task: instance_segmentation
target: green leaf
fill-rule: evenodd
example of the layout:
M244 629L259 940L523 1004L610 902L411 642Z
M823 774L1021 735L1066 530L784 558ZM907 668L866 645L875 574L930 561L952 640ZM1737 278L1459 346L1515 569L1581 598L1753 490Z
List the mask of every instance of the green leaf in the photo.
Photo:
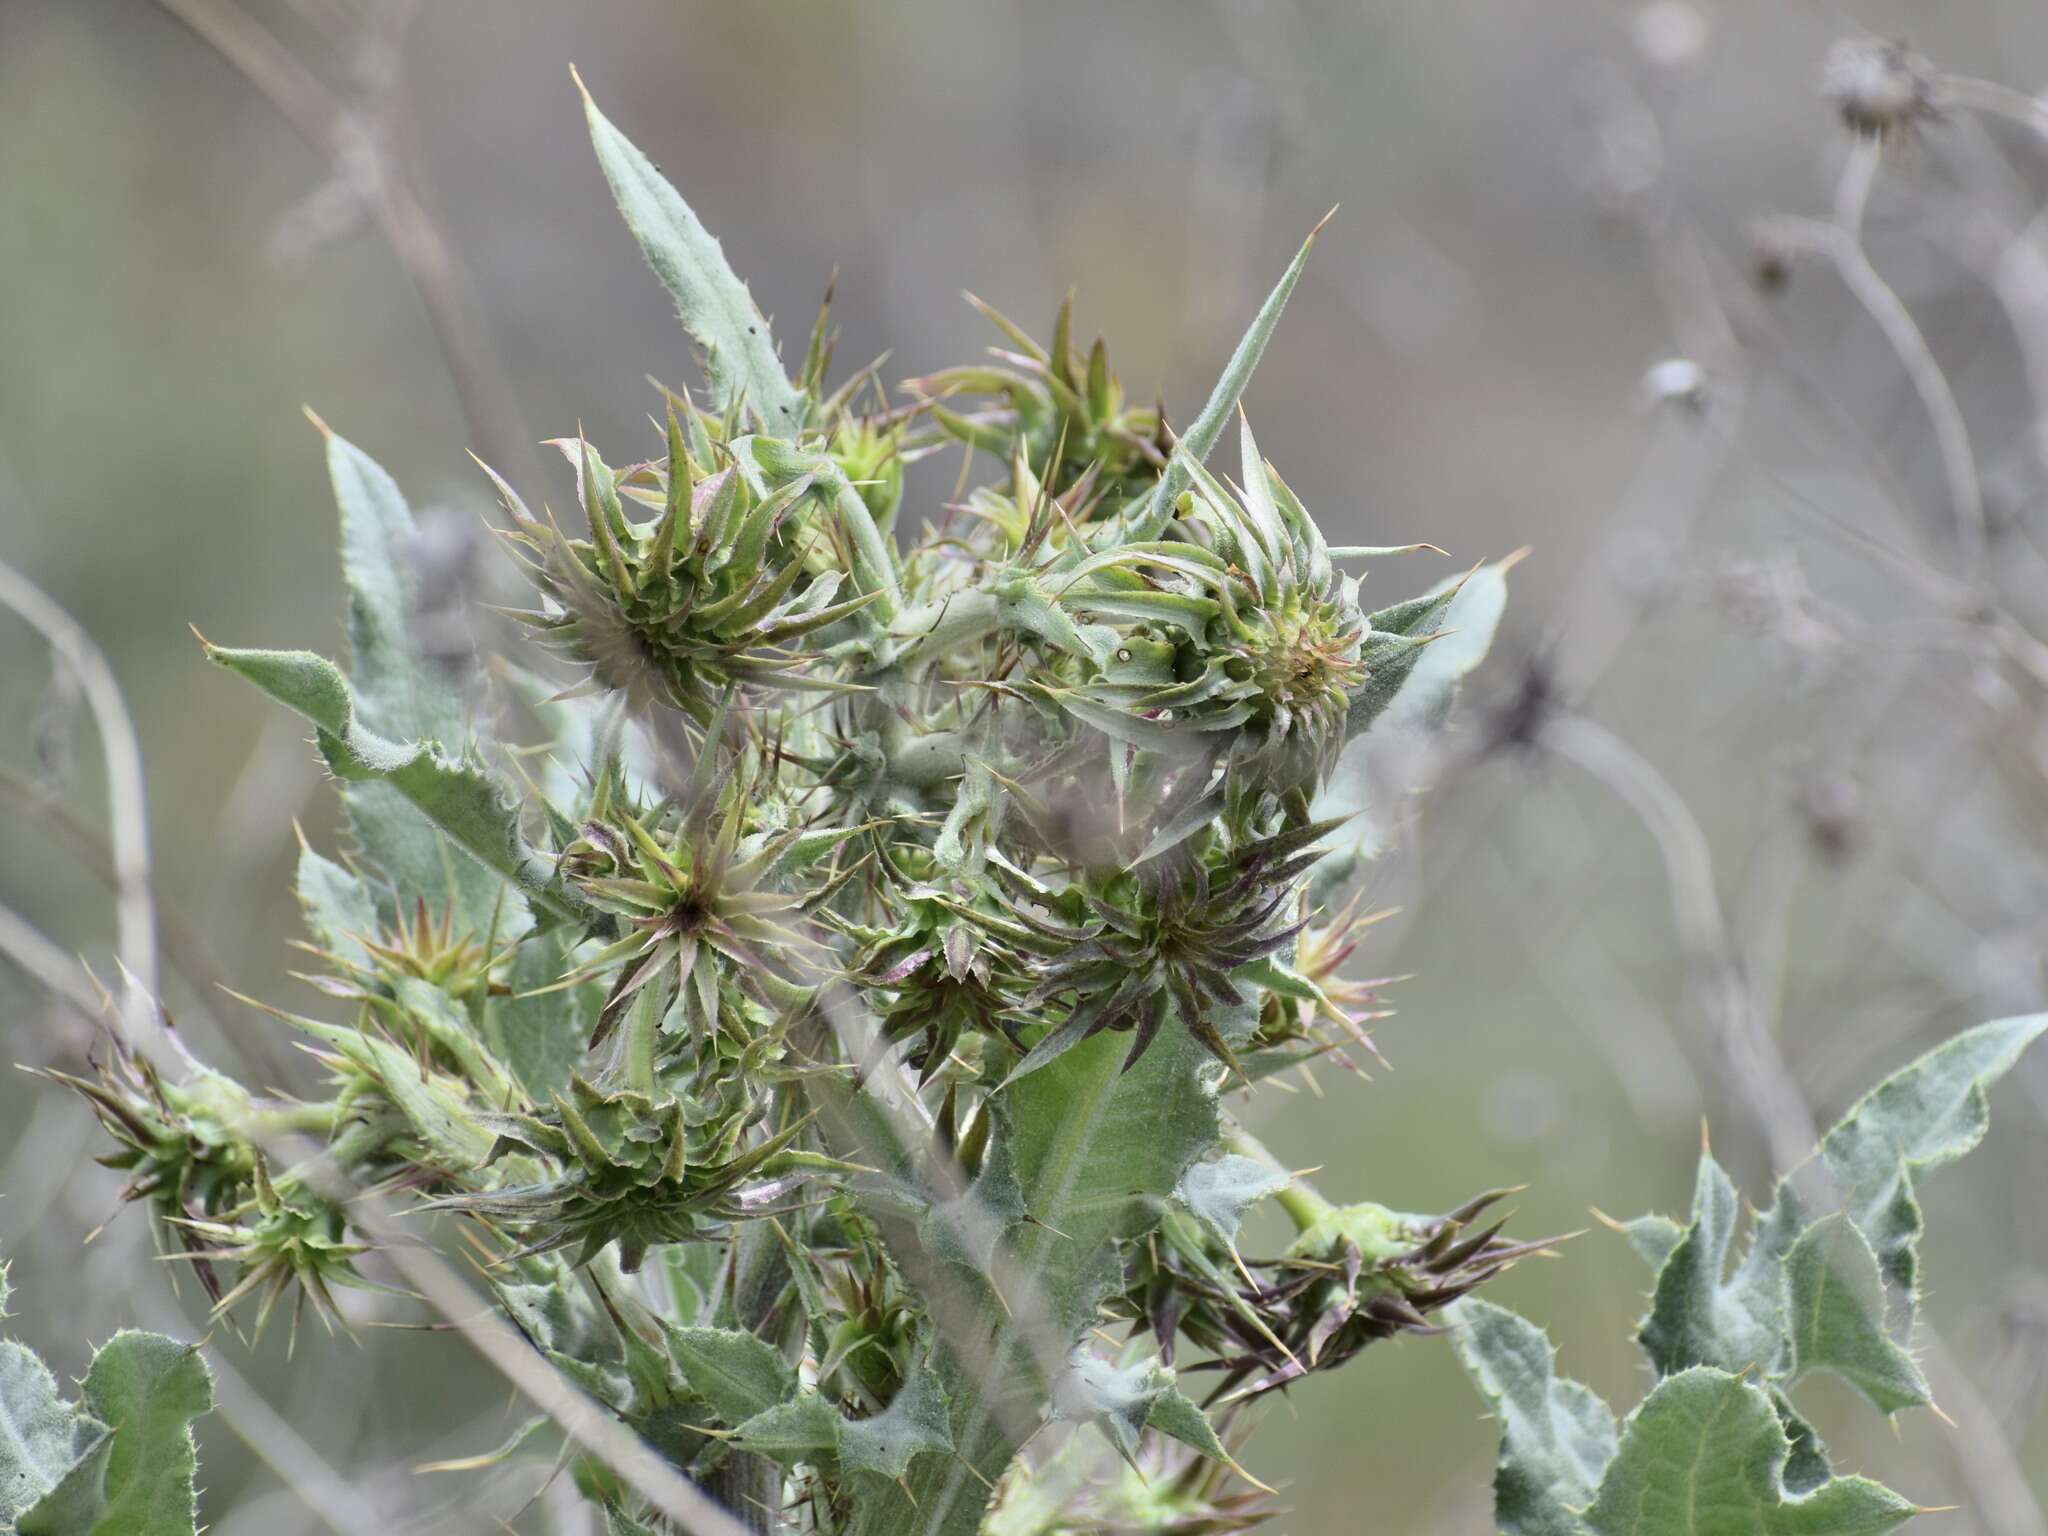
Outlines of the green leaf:
M774 348L767 321L726 261L721 248L666 177L598 110L578 75L593 144L622 216L657 274L674 297L684 328L705 351L705 367L717 411L742 392L769 429L779 436L793 437L806 419L807 404L787 378Z
M1828 1369L1856 1387L1885 1414L1932 1401L1927 1383L1913 1360L1886 1332L1886 1296L1876 1257L1863 1235L1845 1214L1830 1214L1811 1225L1792 1247L1785 1266L1791 1352L1789 1375L1795 1379L1814 1369Z
M1239 342L1200 414L1178 441L1160 478L1129 532L1127 542L1153 540L1171 519L1176 502L1192 481L1194 466L1205 461L1228 425L1305 266L1306 260L1322 227L1320 223L1310 233Z
M671 1330L668 1335L669 1352L693 1391L704 1398L723 1423L737 1427L797 1395L798 1383L795 1371L772 1346L750 1332L695 1327Z
M1127 1073L1121 1067L1129 1044L1107 1032L1077 1045L1031 1075L1014 1080L987 1101L995 1120L990 1157L1003 1156L1028 1216L1004 1239L1011 1266L1035 1279L1035 1317L1027 1327L990 1287L962 1328L942 1334L932 1352L932 1371L956 1407L951 1432L957 1459L921 1458L907 1472L908 1488L876 1485L855 1500L852 1536L968 1536L979 1530L988 1490L1014 1456L1017 1431L983 1386L990 1379L1044 1385L1040 1351L1072 1348L1097 1318L1100 1298L1120 1278L1119 1243L1141 1234L1159 1218L1188 1167L1219 1138L1215 1060L1183 1030L1169 1030ZM891 1131L861 1094L846 1100L844 1111L865 1120L859 1160L897 1170L909 1154L891 1151ZM990 1348L952 1349L953 1337L991 1339ZM901 1250L904 1260L925 1263L921 1250ZM1249 1020L1227 1020L1225 1029L1241 1032Z
M12 1530L17 1519L60 1482L64 1475L108 1433L105 1425L84 1417L62 1397L55 1378L31 1350L12 1341L0 1343L0 1530Z
M843 1420L839 1412L818 1393L808 1392L769 1408L738 1425L732 1442L740 1449L767 1456L786 1466L838 1457Z
M1235 1461L1203 1410L1171 1382L1169 1371L1169 1384L1152 1400L1147 1419L1147 1427L1182 1442L1209 1458L1235 1467Z
M509 979L512 997L489 1000L488 1039L536 1102L549 1104L557 1092L567 1093L573 1069L582 1056L602 998L590 983L544 992L539 989L553 987L572 967L573 934L561 927L528 934L517 946Z
M954 1446L949 1420L947 1396L938 1375L921 1354L888 1406L880 1415L844 1422L840 1431L840 1457L846 1470L872 1472L896 1484L907 1475L914 1457L921 1452L951 1452Z
M391 790L424 816L424 823L399 838L395 818L379 822L382 847L371 847L368 829L362 828L366 847L409 892L447 888L463 879L454 870L465 854L525 892L533 904L564 918L576 915L576 907L554 877L552 866L527 843L518 826L517 812L498 779L475 760L454 760L435 741L389 742L358 720L349 682L332 663L308 651L232 650L207 644L208 657L251 682L317 726L320 749L331 771L350 785L374 785Z
M1040 1225L1026 1230L1017 1246L1038 1275L1046 1305L1070 1338L1076 1340L1094 1319L1097 1299L1115 1278L1116 1242L1138 1234L1153 1223L1146 1199L1158 1200L1175 1190L1195 1158L1218 1138L1218 1121L1212 1081L1214 1059L1184 1030L1168 1030L1127 1072L1121 1066L1129 1044L1109 1031L1078 1044L1038 1071L1012 1082L990 1101L1027 1209Z
M373 895L363 880L344 867L302 844L295 888L309 932L322 948L342 961L367 969L373 966L372 958L361 941L364 936L376 936L380 926Z
M1741 1203L1731 1181L1709 1153L1701 1154L1691 1221L1658 1272L1650 1310L1639 1326L1637 1339L1661 1377L1703 1363L1737 1374L1751 1369L1774 1375L1780 1368L1784 1349L1784 1262L1804 1223L1788 1189L1781 1188L1774 1208L1758 1218L1748 1252L1730 1274L1730 1257L1741 1220Z
M1142 1431L1146 1426L1155 1402L1172 1383L1174 1375L1153 1359L1122 1368L1083 1349L1075 1354L1065 1372L1054 1382L1051 1402L1056 1418L1095 1425L1125 1461L1135 1466Z
M1739 1377L1704 1365L1665 1378L1632 1415L1584 1522L1595 1536L1869 1536L1895 1528L1917 1512L1916 1507L1879 1484L1862 1478L1834 1478L1803 1494L1790 1494L1783 1479L1792 1446L1767 1393Z
M1176 1189L1177 1197L1193 1216L1226 1244L1233 1244L1244 1213L1253 1204L1288 1187L1292 1176L1247 1156L1229 1154L1213 1161L1198 1162L1189 1167Z
M346 590L350 664L356 719L362 728L386 740L459 743L468 737L464 699L449 678L420 656L410 634L417 603L412 554L419 535L412 513L393 479L374 459L315 419L325 438L327 463L339 515L341 551ZM450 858L417 807L392 788L376 782L354 782L344 787L351 825L368 859L409 899L420 896L435 910L453 901L467 924L480 934L489 924L499 900L499 883L465 859ZM514 912L507 932L523 927L523 913Z
M1909 1309L1917 1290L1917 1243L1924 1222L1915 1195L1916 1180L1923 1172L1955 1161L1977 1145L1989 1125L1985 1087L2009 1070L2023 1050L2048 1028L2048 1013L1993 1021L1965 1031L1916 1060L1869 1092L1823 1139L1821 1152L1828 1168L1845 1188L1849 1214L1870 1244L1886 1282L1902 1292Z
M1439 585L1419 598L1370 615L1373 631L1407 641L1437 635L1421 646L1409 645L1372 665L1373 674L1351 700L1342 755L1311 811L1315 818L1351 817L1311 876L1311 900L1323 902L1384 848L1396 819L1407 814L1412 797L1426 786L1415 773L1422 756L1413 745L1440 730L1447 719L1460 682L1484 658L1498 630L1506 603L1507 573L1516 562L1509 558Z
M1660 1271L1685 1235L1687 1228L1662 1214L1650 1213L1618 1224L1633 1251L1654 1271Z
M94 1355L78 1409L60 1402L45 1370L41 1384L15 1372L23 1357L39 1372L42 1367L16 1345L0 1345L0 1441L0 1526L27 1536L192 1536L196 1526L196 1455L189 1425L212 1407L212 1380L196 1348L152 1333L120 1332ZM55 1478L34 1486L54 1465L46 1458L68 1439L70 1451ZM33 1413L16 1423L14 1392L19 1385L28 1393ZM31 1468L27 1457L44 1457L41 1467Z
M1454 1325L1453 1344L1479 1391L1492 1406L1503 1436L1495 1478L1496 1524L1511 1536L1583 1536L1577 1512L1587 1506L1618 1443L1614 1417L1603 1400L1583 1384L1555 1375L1553 1347L1540 1328L1511 1311L1468 1296L1445 1310Z
M1519 560L1510 557L1438 584L1416 602L1373 614L1371 621L1375 630L1415 637L1435 633L1441 635L1419 654L1394 696L1363 721L1354 707L1351 731L1382 722L1389 728L1439 729L1445 721L1459 684L1488 654L1504 613L1507 595L1507 574Z

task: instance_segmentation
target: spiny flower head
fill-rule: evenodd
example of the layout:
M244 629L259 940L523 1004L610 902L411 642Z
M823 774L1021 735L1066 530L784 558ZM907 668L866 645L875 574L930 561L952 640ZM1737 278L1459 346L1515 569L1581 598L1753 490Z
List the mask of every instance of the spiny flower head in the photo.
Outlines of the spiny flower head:
M1283 950L1300 926L1285 911L1299 878L1320 856L1314 845L1335 823L1298 823L1264 834L1233 838L1216 833L1104 880L1082 879L1058 892L1011 877L1017 892L1009 913L1034 935L1036 988L1022 1004L1027 1009L1066 1000L1066 1014L1033 1047L1016 1071L1026 1073L1105 1029L1134 1033L1126 1068L1143 1057L1168 1017L1175 1017L1205 1049L1234 1070L1242 1070L1216 1019L1221 1010L1245 1008L1250 1003L1243 974ZM1072 916L1070 921L1038 916L1034 905Z
M249 1197L234 1211L214 1220L186 1219L174 1223L187 1243L187 1251L214 1301L216 1315L224 1316L248 1296L258 1298L251 1336L261 1336L282 1297L296 1287L294 1333L298 1309L310 1295L321 1318L331 1324L341 1316L332 1291L337 1286L367 1287L354 1262L368 1247L349 1238L344 1207L305 1188L298 1178L286 1174L275 1184L259 1154ZM238 1279L223 1292L212 1276L215 1261L238 1265Z
M1296 936L1291 957L1275 957L1265 978L1268 986L1253 1043L1258 1050L1295 1049L1302 1061L1327 1053L1341 1053L1347 1043L1380 1057L1367 1026L1392 1012L1381 1006L1380 990L1394 978L1358 979L1344 974L1366 928L1392 914L1387 909L1360 914L1360 892L1335 916L1319 922L1309 908L1309 897L1304 892L1301 910L1303 923Z
M479 1117L498 1136L489 1161L523 1152L542 1159L553 1175L533 1182L452 1195L428 1207L464 1211L504 1224L524 1240L521 1256L573 1248L581 1265L616 1241L623 1268L636 1271L650 1246L694 1240L736 1219L769 1211L779 1199L820 1174L846 1172L849 1166L794 1145L805 1131L800 1123L750 1141L760 1112L724 1115L685 1094L660 1102L633 1090L604 1091L578 1076L547 1112Z
M624 932L586 960L583 976L617 972L591 1042L601 1044L642 989L653 987L660 998L652 1010L660 1018L673 1000L696 1038L735 1025L737 996L752 996L770 1009L787 1005L804 985L803 969L821 963L822 954L801 913L821 893L792 884L807 866L851 835L850 829L803 830L762 815L754 781L743 768L722 772L723 711L705 741L684 805L649 812L631 806L616 771L605 775L585 821L560 858L562 873L596 910L615 916Z
M1504 1221L1469 1230L1482 1213L1512 1191L1490 1191L1439 1217L1401 1213L1370 1202L1324 1209L1277 1259L1251 1262L1248 1271L1271 1278L1246 1279L1242 1290L1216 1283L1229 1278L1228 1257L1205 1251L1194 1264L1184 1249L1194 1225L1165 1226L1151 1256L1170 1271L1182 1301L1173 1322L1199 1346L1214 1353L1222 1378L1215 1395L1236 1401L1282 1387L1314 1370L1334 1368L1373 1342L1405 1333L1437 1333L1430 1315L1522 1258L1545 1250L1556 1238L1521 1243L1502 1236Z
M108 1058L95 1060L93 1079L46 1069L39 1074L83 1096L117 1147L95 1158L102 1165L129 1173L121 1195L124 1201L147 1201L159 1216L172 1219L212 1215L238 1208L249 1195L258 1155L246 1129L254 1098L231 1078L197 1067L181 1082L168 1081L152 1064L116 1041Z
M1336 570L1336 558L1408 552L1433 545L1331 549L1302 505L1258 452L1247 421L1241 434L1245 488L1235 493L1198 465L1177 510L1186 539L1114 544L1064 573L1058 601L1065 610L1130 619L1090 680L1058 697L1064 706L1117 741L1166 753L1224 755L1280 790L1320 785L1334 766L1354 696L1371 675L1371 623L1359 600L1359 579Z
M694 461L680 419L670 410L666 457L614 473L581 438L561 445L576 467L589 539L565 537L552 519L536 520L507 484L496 481L513 525L506 533L546 601L542 608L518 614L552 648L590 671L594 686L623 694L634 706L667 705L703 722L723 692L739 685L831 690L839 685L811 671L795 642L865 607L875 594L834 603L844 572L830 566L830 530L798 515L816 483L813 473L801 473L773 489L733 445L704 449L722 462L714 469ZM659 512L652 520L634 520L625 510L627 501Z
M1071 343L1072 295L1061 305L1049 347L1038 343L1012 321L978 299L969 299L1003 334L1014 349L991 348L994 364L953 368L910 382L908 387L930 400L931 416L954 438L1008 460L1018 449L1032 473L1063 495L1085 475L1095 475L1111 492L1103 511L1114 514L1125 500L1151 487L1172 449L1158 408L1130 404L1099 337L1085 357ZM961 394L991 397L1004 403L965 413L955 412L940 401Z
M870 1001L887 1047L916 1040L906 1059L926 1084L941 1070L965 1036L997 1035L1009 1048L1022 1053L1016 1002L1032 988L1029 973L1012 943L1031 940L1030 931L1003 917L994 902L967 889L922 882L888 883L883 890L890 921L885 925L862 924L841 918L834 921L857 946L844 974Z

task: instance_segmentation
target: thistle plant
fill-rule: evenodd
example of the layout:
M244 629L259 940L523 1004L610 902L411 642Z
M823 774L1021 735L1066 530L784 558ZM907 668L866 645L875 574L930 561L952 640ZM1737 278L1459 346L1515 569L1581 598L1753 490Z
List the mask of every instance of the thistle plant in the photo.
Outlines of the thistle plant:
M1328 1206L1275 1167L1236 1122L1259 1083L1365 1046L1378 995L1336 973L1358 932L1340 885L1308 889L1347 825L1321 801L1338 759L1400 692L1445 696L1476 652L1432 664L1430 639L1453 625L1490 633L1504 591L1497 568L1374 606L1363 564L1429 547L1336 548L1258 449L1239 400L1309 254L1305 243L1186 431L1126 397L1099 342L1083 352L1064 305L1048 350L1008 323L996 363L931 374L893 402L870 372L833 387L829 311L792 379L751 299L681 197L592 105L591 133L622 210L702 352L704 389L662 391L650 444L607 454L581 433L560 442L568 508L490 473L506 543L534 593L514 614L542 654L506 665L481 705L414 654L402 494L366 453L326 431L349 590L350 672L306 652L204 649L309 721L348 810L344 852L301 851L298 883L319 1007L270 1012L304 1039L327 1078L325 1098L282 1101L195 1065L177 1073L119 1047L77 1088L115 1138L109 1156L231 1323L259 1330L281 1306L339 1317L342 1287L378 1283L377 1237L352 1215L350 1188L403 1197L468 1229L502 1310L548 1362L749 1528L883 1533L1029 1529L1052 1487L1061 1529L1237 1531L1264 1518L1267 1495L1239 1461L1251 1399L1406 1329L1531 1248L1476 1225L1484 1199L1440 1218ZM902 513L906 466L957 439L992 477L919 529ZM620 1533L662 1526L646 1490L576 1450L577 1477ZM1270 1259L1237 1248L1245 1208L1279 1194L1305 1235ZM1098 1444L1136 1480L1112 1497L1087 1472ZM487 728L518 704L548 735L511 743ZM1233 433L1241 450L1235 482L1205 461Z
M1714 1169L1691 1227L1646 1218L1630 1235L1663 1269L1647 1343L1665 1376L1598 1480L1587 1446L1616 1442L1582 1392L1518 1370L1541 1353L1521 1324L1466 1297L1546 1242L1509 1236L1489 1190L1442 1214L1332 1201L1280 1166L1247 1129L1248 1106L1276 1076L1370 1054L1383 983L1346 975L1372 920L1347 887L1365 853L1340 765L1389 710L1437 721L1500 617L1505 562L1378 603L1365 568L1433 545L1335 546L1258 448L1241 399L1317 237L1311 232L1186 430L1131 399L1063 305L1046 347L1003 318L995 361L929 374L892 399L870 370L833 385L829 309L792 377L751 297L681 196L586 98L599 165L703 360L703 388L660 391L650 441L605 453L581 432L561 441L563 509L487 469L506 545L533 589L514 617L539 654L498 667L479 696L420 657L409 633L408 506L371 457L323 425L348 589L349 671L311 653L203 645L205 655L308 721L348 816L341 850L301 847L297 875L315 1003L266 1011L307 1045L324 1083L300 1099L117 1045L67 1083L104 1122L126 1185L232 1325L260 1331L280 1308L343 1320L346 1288L384 1285L391 1259L368 1204L408 1201L423 1230L460 1231L519 1343L626 1434L644 1462L614 1456L566 1415L540 1430L616 1536L675 1528L930 1536L1242 1532L1276 1513L1249 1442L1261 1401L1386 1339L1465 1323L1461 1351L1504 1410L1508 1529L1608 1531L1652 1497L1659 1448L1630 1449L1675 1391L1731 1394L1755 1444L1790 1435L1800 1460L1777 1494L1855 1509L1866 1523L1727 1525L1731 1529L1868 1530L1910 1506L1828 1476L1779 1387L1815 1365L1842 1370L1889 1406L1926 1399L1916 1371L1836 1302L1811 1330L1780 1289L1841 1260L1851 1301L1913 1290L1912 1171L1956 1152L1981 1128L1981 1090L2035 1027L1994 1026L1917 1088L1888 1087L1829 1139L1852 1214L1809 1220L1787 1185L1735 1283L1721 1280L1734 1196ZM904 467L959 450L990 477L916 526ZM148 1525L49 1524L0 1484L0 1530L191 1532L189 1507ZM1297 1234L1272 1253L1247 1244L1246 1213L1271 1200ZM679 1475L726 1512L691 1523L664 1491ZM1749 1443L1707 1449L1748 1477ZM1209 462L1234 434L1235 479Z

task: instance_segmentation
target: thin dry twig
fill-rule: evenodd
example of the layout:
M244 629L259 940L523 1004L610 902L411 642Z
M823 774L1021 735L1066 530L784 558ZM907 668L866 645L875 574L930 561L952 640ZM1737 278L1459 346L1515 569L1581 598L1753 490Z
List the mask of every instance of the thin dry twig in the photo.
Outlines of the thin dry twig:
M12 566L0 560L0 603L39 633L79 680L99 734L106 766L109 807L109 836L116 877L117 954L127 978L121 1012L124 1030L132 1045L154 1044L159 1030L152 1001L159 991L157 914L152 888L145 773L139 737L119 685L103 653L84 629L63 607Z

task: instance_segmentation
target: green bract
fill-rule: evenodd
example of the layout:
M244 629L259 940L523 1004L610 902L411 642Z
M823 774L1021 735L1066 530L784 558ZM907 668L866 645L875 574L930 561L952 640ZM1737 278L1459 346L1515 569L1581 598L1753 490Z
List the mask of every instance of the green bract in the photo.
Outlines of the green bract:
M514 615L543 654L470 691L412 646L411 515L396 485L357 447L326 433L349 591L350 660L206 645L206 653L312 723L349 815L346 852L303 851L298 882L322 1015L276 1012L325 1070L324 1097L302 1101L115 1053L80 1090L116 1139L110 1155L225 1309L308 1296L328 1311L367 1250L347 1183L400 1194L466 1228L504 1313L541 1357L754 1528L906 1536L1002 1531L1231 1532L1270 1512L1236 1459L1247 1426L1235 1404L1407 1329L1532 1249L1476 1222L1490 1195L1439 1218L1328 1204L1237 1136L1223 1096L1368 1038L1375 984L1339 974L1370 920L1343 892L1361 845L1332 848L1355 806L1324 810L1342 754L1398 705L1408 727L1434 724L1499 617L1501 569L1369 607L1358 562L1429 547L1332 548L1241 424L1238 486L1207 467L1304 265L1305 243L1184 433L1124 393L1099 342L1083 354L1064 307L1048 349L996 316L1011 344L992 364L935 373L894 404L870 370L832 388L826 317L792 379L746 289L679 194L593 106L592 138L621 208L704 358L708 394L663 391L651 441L608 456L581 429L564 441L564 509L490 476L534 598ZM958 438L992 477L916 523L914 461ZM661 1526L642 1492L579 1452L572 1473L620 1533ZM1239 1218L1271 1196L1306 1230L1276 1256L1240 1252ZM1429 656L1459 603L1463 649ZM1098 1448L1125 1464L1111 1485L1087 1473Z

